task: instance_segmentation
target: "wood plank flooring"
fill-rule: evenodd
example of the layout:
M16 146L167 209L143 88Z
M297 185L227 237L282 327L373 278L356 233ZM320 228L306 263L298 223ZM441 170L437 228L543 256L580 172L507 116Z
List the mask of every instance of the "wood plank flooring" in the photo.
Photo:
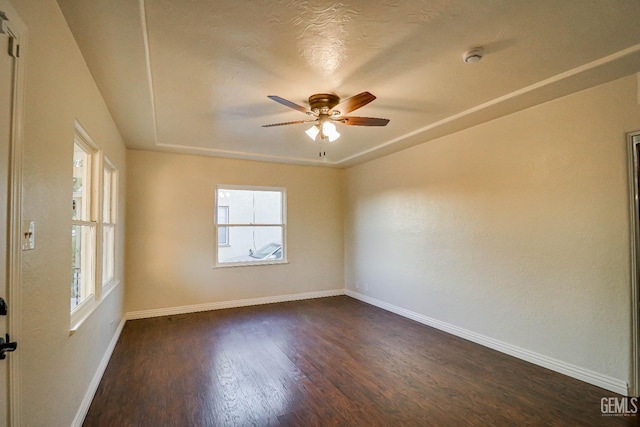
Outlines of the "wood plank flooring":
M84 426L306 426L555 426L636 425L638 417L602 417L600 401L602 397L620 397L615 394L444 333L345 296L326 298L138 320L127 322L84 422Z

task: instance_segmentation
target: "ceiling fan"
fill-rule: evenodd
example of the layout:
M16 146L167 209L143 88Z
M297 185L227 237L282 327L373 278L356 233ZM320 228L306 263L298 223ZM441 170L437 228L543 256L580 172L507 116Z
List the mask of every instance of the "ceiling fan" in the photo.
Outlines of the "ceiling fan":
M377 98L373 95L366 91L340 102L338 95L323 93L311 95L308 100L309 108L304 107L278 96L270 95L269 98L283 105L311 116L310 120L301 120L263 125L263 127L269 127L308 123L314 125L305 132L313 140L327 141L332 142L340 136L335 127L334 122L350 125L361 126L385 126L389 123L389 119L367 117L347 116L345 115L364 106Z

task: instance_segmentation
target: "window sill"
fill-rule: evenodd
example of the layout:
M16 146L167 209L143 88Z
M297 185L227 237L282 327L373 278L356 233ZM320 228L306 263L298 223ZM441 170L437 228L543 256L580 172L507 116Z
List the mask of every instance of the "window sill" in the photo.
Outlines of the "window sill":
M222 263L213 265L211 269L224 268L244 267L257 266L261 266L278 265L289 264L288 260L280 260L278 261L251 262L226 263Z
M84 306L80 308L77 312L71 315L71 324L69 333L69 337L75 334L83 323L87 320L100 304L101 302L94 300L86 302Z
M102 303L115 288L120 284L119 280L111 282L104 287L102 291L102 297L98 300L94 299L91 301L87 301L85 305L80 308L77 313L72 314L71 317L69 336L73 336L85 322Z

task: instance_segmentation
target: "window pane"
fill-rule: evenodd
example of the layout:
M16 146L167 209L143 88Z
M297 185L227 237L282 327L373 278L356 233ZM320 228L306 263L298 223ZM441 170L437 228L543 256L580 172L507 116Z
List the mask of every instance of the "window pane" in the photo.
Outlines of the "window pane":
M111 186L112 188L112 171L105 168L103 176L103 222L108 223L112 223L112 213L111 209L112 197Z
M236 227L227 227L229 230L229 239L234 243L230 247L218 247L218 263L240 263L263 262L274 260L281 260L283 257L282 245L283 241L283 226L277 226L255 227L253 226L240 226Z
M102 272L102 284L105 285L111 282L115 276L115 226L105 224L103 227L103 249Z
M282 193L275 191L254 191L255 221L256 224L282 224Z
M278 191L263 191L243 190L219 189L218 196L218 206L226 205L232 207L231 212L228 218L228 223L235 224L282 224L282 193Z
M229 231L228 227L224 227L220 226L218 229L218 245L229 245ZM229 210L229 206L218 206L218 213L217 224L228 224Z
M91 225L72 225L72 269L71 292L71 310L73 310L84 301L93 295L94 283L94 275L95 233L95 228Z
M90 185L89 176L90 162L89 164L90 157L88 153L81 148L78 144L74 144L73 171L73 214L72 218L78 220L90 220Z

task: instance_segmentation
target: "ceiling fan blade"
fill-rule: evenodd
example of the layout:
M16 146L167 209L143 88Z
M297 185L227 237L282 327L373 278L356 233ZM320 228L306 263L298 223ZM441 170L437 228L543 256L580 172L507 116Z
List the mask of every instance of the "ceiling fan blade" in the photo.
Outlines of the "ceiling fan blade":
M283 105L298 111L305 113L309 113L311 111L310 110L304 107L287 100L278 96L271 95L267 97Z
M391 121L388 119L381 118L361 117L349 116L347 117L339 117L336 121L340 122L347 125L364 126L385 126Z
M270 127L287 125L296 124L311 123L316 122L315 120L309 121L301 120L297 120L299 121L294 121L278 123L263 125L261 126L264 127Z
M341 115L347 114L359 108L360 108L376 99L374 95L366 91L351 97L343 101L334 107L331 111L339 111Z

